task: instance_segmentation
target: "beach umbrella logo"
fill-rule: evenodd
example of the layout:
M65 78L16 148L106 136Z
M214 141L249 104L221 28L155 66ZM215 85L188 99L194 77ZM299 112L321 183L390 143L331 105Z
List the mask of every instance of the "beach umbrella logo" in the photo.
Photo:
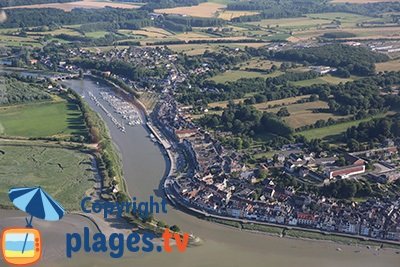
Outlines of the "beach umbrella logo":
M65 212L64 208L40 187L25 187L21 188L14 188L9 190L9 198L17 208L25 212L31 216L25 219L26 221L26 228L16 227L11 227L2 230L1 239L1 243L3 258L8 264L20 266L25 265L23 266L34 264L40 260L42 252L42 241L40 231L33 228L32 223L34 217L48 221L58 221L64 216Z

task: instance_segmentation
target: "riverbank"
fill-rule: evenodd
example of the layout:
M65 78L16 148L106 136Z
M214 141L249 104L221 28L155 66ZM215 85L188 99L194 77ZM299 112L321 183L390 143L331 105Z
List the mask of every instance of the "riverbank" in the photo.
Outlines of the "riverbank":
M285 237L308 240L330 241L342 244L352 245L375 246L383 246L400 250L400 243L395 241L375 239L347 234L321 231L316 229L310 229L285 225L281 225L265 222L254 221L246 219L235 218L226 216L211 214L183 202L184 201L173 189L172 183L167 183L166 192L167 197L174 205L179 207L189 213L196 216L201 219L246 231L258 233L265 233L281 237Z
M341 233L320 231L316 229L312 229L300 227L285 226L277 224L241 219L225 216L213 215L202 211L193 207L188 207L185 203L181 202L179 197L173 196L168 188L174 182L172 178L175 174L177 153L171 150L173 140L168 139L160 125L145 123L146 126L150 132L154 134L159 143L161 148L165 151L167 168L166 173L160 182L165 195L170 202L176 207L179 207L186 212L193 214L200 215L200 218L214 222L220 223L234 227L228 223L235 222L241 225L236 227L247 231L263 233L276 234L279 236L284 237L304 239L323 240L355 245L374 246L380 246L383 244L388 247L400 249L400 243L393 241L376 239ZM145 117L145 121L149 121L149 114L144 105L135 97L133 102L143 113ZM110 81L106 80L106 82L127 94L122 88ZM155 126L158 130L153 129ZM215 220L210 220L211 217Z
M278 237L285 238L294 239L309 240L325 242L333 242L338 244L342 244L354 246L375 247L380 249L385 248L392 248L400 251L400 244L387 242L379 240L368 240L363 237L359 236L346 236L338 234L332 233L311 231L307 231L302 229L293 229L286 227L282 226L268 225L263 225L251 222L247 223L242 223L235 221L219 219L210 217L204 219L212 222L240 229L243 231L246 231L254 233L265 234Z
M331 242L301 239L284 238L258 233L249 232L200 219L178 207L169 205L167 206L168 213L156 215L159 219L170 225L177 224L184 232L193 233L202 238L203 245L190 248L184 253L150 253L141 256L129 255L117 261L99 255L95 257L91 254L65 261L52 263L52 266L109 266L125 266L134 264L140 266L155 266L159 265L181 267L189 266L200 267L238 267L246 265L250 262L255 265L265 266L266 261L270 265L276 265L287 267L295 265L313 267L335 267L339 266L354 267L374 267L378 266L393 267L398 267L399 255L392 249L384 249L379 252L363 247L340 245L341 251L337 251L338 244ZM169 167L166 163L166 156L161 147L152 142L148 131L142 126L128 127L126 133L121 133L107 116L102 117L108 126L113 140L122 156L124 175L130 193L136 197L138 201L148 200L149 195L154 195L158 202L165 197L160 179L168 174ZM88 97L88 92L96 92L100 90L111 90L110 87L87 78L83 80L69 80L64 83L84 96L93 109L101 115L102 111L92 103Z
M148 113L144 105L136 98L131 95L118 85L97 75L90 74L85 76L89 77L94 80L103 82L109 86L116 94L126 101L131 102L139 111L143 122L148 122ZM112 177L114 180L118 179L115 184L112 180L110 184L114 185L118 192L116 194L117 198L116 201L129 201L134 195L130 194L128 185L122 171L123 165L119 160L110 162L111 166L117 167L121 175L116 177L105 173L105 177L109 179ZM132 228L140 229L146 231L150 231L160 237L165 228L159 225L159 222L153 218L149 221L145 218L140 218L131 214L125 214L124 218L128 224L131 224ZM96 121L96 125L99 125L100 130L100 137L108 136L108 131L104 130L105 126L101 123ZM165 153L165 157L166 163L169 167L174 165L174 161L172 157L167 157L172 154ZM150 133L155 130L148 123L144 123L143 127ZM107 137L107 142L111 142L112 148L119 152L119 147L112 142L112 139ZM99 141L100 145L104 143L103 141ZM104 152L100 146L100 152ZM132 127L128 127L127 130L132 129ZM103 162L107 162L101 158L100 158ZM91 113L91 110L87 111ZM160 143L163 144L162 140ZM81 102L82 98L80 98Z

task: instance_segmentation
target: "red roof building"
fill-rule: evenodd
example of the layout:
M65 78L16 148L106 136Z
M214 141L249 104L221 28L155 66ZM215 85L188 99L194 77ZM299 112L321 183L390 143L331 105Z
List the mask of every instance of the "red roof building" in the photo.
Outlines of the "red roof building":
M336 177L340 177L345 178L350 177L350 176L364 173L366 169L365 170L365 165L351 165L349 166L342 167L340 168L332 169L327 171L327 175L329 179L332 179Z

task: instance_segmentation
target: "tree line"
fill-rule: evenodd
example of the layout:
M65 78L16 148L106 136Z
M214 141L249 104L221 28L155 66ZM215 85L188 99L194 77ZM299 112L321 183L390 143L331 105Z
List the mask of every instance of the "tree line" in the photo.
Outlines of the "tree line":
M356 47L339 44L332 44L330 45L325 45L317 47L304 48L300 49L294 49L279 51L271 55L273 58L281 60L296 61L313 64L329 66L338 68L338 73L342 76L348 77L351 74L363 76L373 75L375 72L375 63L382 62L389 60L387 55L371 51L363 47Z
M17 78L8 75L4 75L4 79L0 79L0 105L7 105L14 104L31 102L40 101L51 100L51 96L45 90L46 88L42 85L36 84L36 83L18 80Z
M347 130L344 135L344 139L348 141L352 139L356 140L358 142L370 142L376 141L381 142L387 138L396 138L400 137L400 118L397 114L397 116L375 119L365 122L360 123L358 126L354 126L348 129Z
M206 2L206 0L145 0L146 4L147 5L142 6L141 9L150 11L154 11L154 9L170 8L182 6L192 6L197 5L203 2Z
M376 114L387 108L396 109L399 107L400 97L392 94L388 95L383 95L380 93L389 90L394 86L400 86L400 72L389 72L374 75L370 77L365 78L343 84L333 85L324 84L318 85L314 85L307 87L302 87L300 90L305 94L317 94L320 99L328 102L330 112L340 115L356 115L362 118L369 114L371 115Z
M96 61L88 59L76 59L72 63L84 69L92 69L102 71L109 71L114 74L122 76L131 80L138 80L143 77L151 75L152 70L145 69L140 67L121 60L114 60L110 61L100 60Z
M57 3L61 3L72 2L76 0L2 0L0 3L0 7L9 7L13 6L30 5L38 4Z
M400 12L400 2L385 2L353 4L354 3L329 3L329 1L319 0L304 0L300 1L294 0L277 0L269 1L263 0L265 1L248 1L232 2L227 5L227 10L250 10L258 11L260 14L248 15L231 19L234 22L242 22L259 21L265 19L277 18L298 17L305 15L303 14L334 12L341 12L376 17L384 13L391 12Z
M214 114L210 115L206 115L199 120L202 126L218 130L233 132L236 135L252 136L270 134L290 138L293 132L291 128L282 121L279 117L274 114L265 112L260 112L252 106L240 104L235 104L231 101L221 115Z
M58 9L51 8L31 9L10 9L4 10L7 16L7 20L0 25L1 28L32 27L58 25L63 25L82 24L102 22L115 23L123 23L129 21L141 19L148 19L148 12L140 10L124 9L110 8L106 7L101 9L73 9L72 11L68 12Z

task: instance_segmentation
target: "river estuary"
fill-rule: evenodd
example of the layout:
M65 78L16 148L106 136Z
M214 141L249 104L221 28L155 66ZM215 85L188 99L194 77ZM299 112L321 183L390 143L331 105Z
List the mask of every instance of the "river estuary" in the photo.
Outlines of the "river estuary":
M354 267L379 267L398 267L400 262L400 255L390 249L378 250L372 248L349 246L323 241L313 241L274 237L262 234L251 233L205 221L180 211L168 205L168 213L155 216L170 225L176 224L183 230L194 234L203 240L203 245L189 248L185 253L174 252L170 253L150 253L143 255L129 255L125 254L124 258L116 260L107 257L107 255L98 257L93 254L80 255L70 260L53 262L50 266L110 266L160 266L190 266L199 267L214 266L219 267L230 266L280 266L335 267L339 266ZM90 98L88 93L92 92L106 106L99 94L99 90L111 90L108 85L89 78L81 80L68 80L63 83L82 95L92 108L100 114L107 124L113 139L122 157L125 177L130 195L135 196L140 200L148 200L150 195L161 197L160 182L167 170L168 166L162 150L150 140L148 131L141 125L126 128L126 133L121 132L104 112Z

